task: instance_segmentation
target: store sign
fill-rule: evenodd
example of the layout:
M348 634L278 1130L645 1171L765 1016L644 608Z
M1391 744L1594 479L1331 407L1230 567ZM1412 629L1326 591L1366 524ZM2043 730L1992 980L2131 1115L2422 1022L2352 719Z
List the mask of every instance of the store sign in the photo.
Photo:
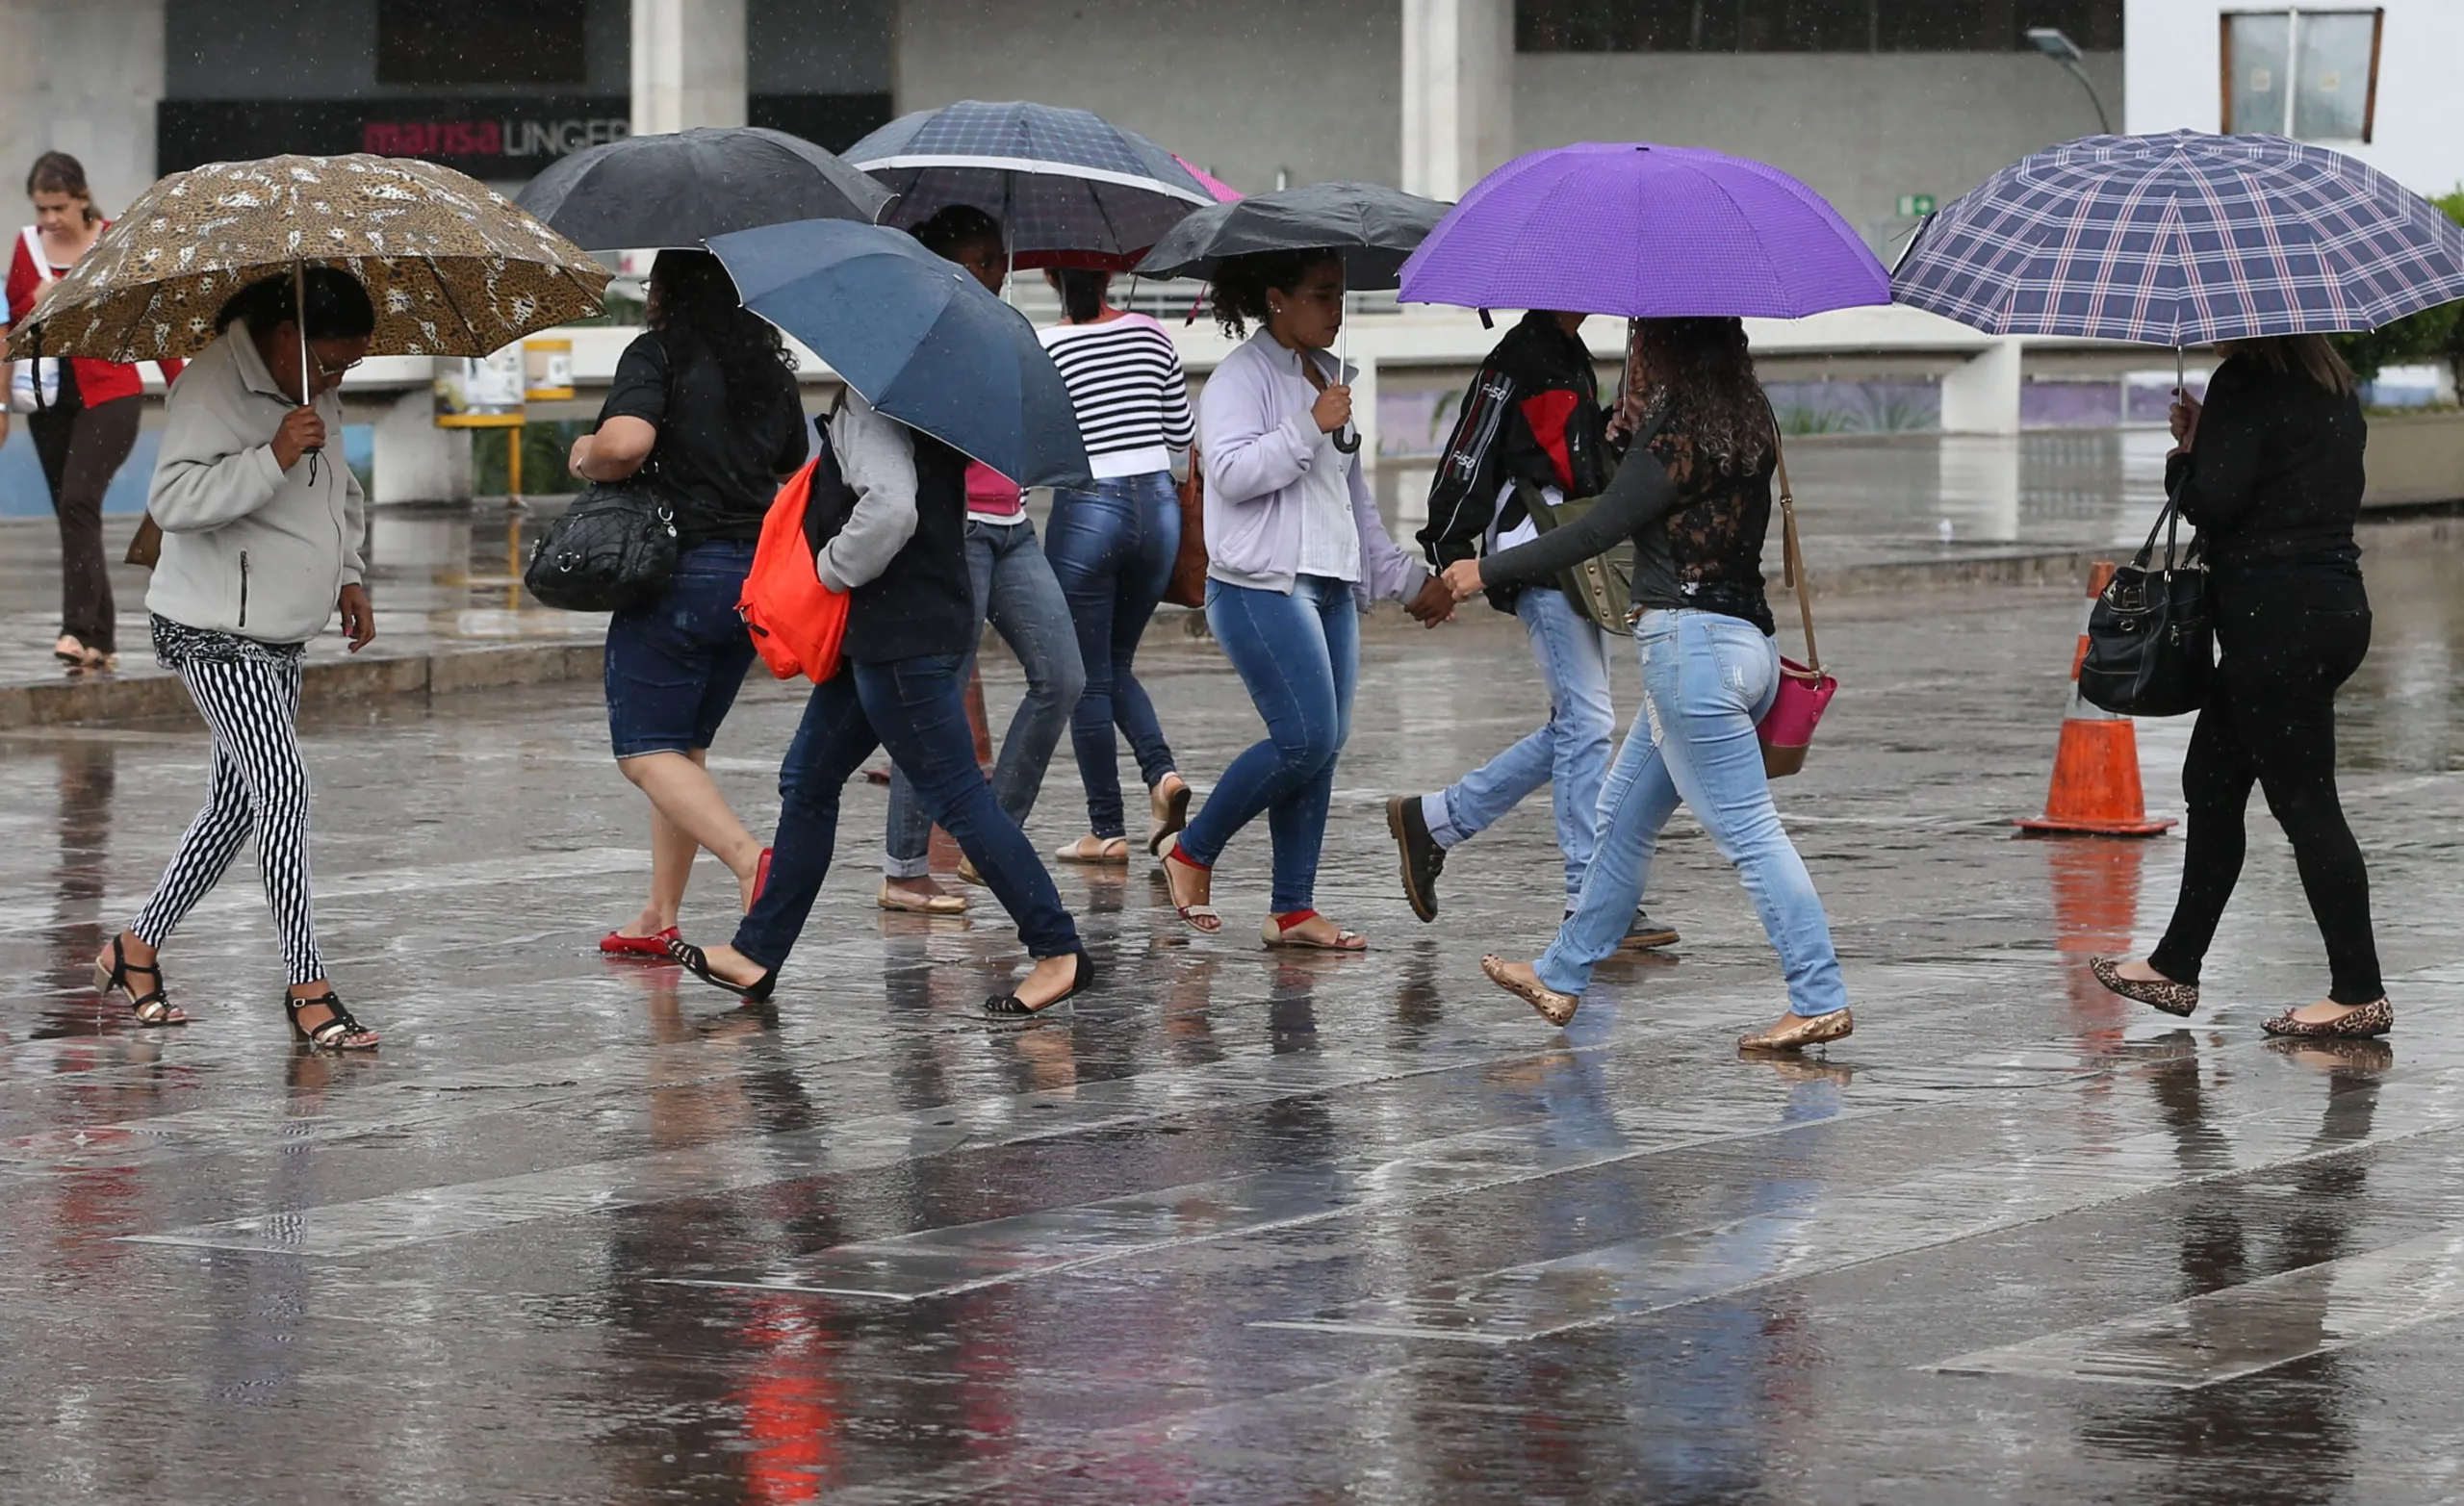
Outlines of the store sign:
M1926 193L1898 195L1896 208L1898 216L1903 218L1919 217L1936 213L1937 201L1935 195Z
M328 101L324 100L165 100L158 106L157 153L161 171L181 170L206 162L244 160L285 153L327 155L360 152L431 160L490 180L527 179L558 157L623 138L629 130L629 104L624 96Z

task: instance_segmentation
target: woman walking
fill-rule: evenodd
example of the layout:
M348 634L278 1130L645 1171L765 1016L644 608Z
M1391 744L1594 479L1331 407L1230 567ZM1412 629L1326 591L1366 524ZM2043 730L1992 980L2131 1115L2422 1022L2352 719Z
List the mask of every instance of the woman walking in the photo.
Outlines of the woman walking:
M1064 299L1064 321L1040 333L1069 390L1090 462L1092 485L1055 492L1046 554L1071 610L1086 683L1070 722L1073 747L1087 799L1091 832L1058 850L1068 862L1123 864L1129 856L1115 728L1127 738L1147 790L1151 822L1145 845L1153 855L1185 824L1190 798L1148 696L1131 671L1136 651L1169 580L1180 544L1179 498L1169 469L1172 451L1188 451L1195 436L1186 379L1170 338L1158 321L1109 304L1110 273L1069 268L1045 274Z
M1532 964L1484 957L1483 972L1557 1026L1572 1020L1597 963L1616 951L1633 921L1660 830L1681 799L1737 870L1783 964L1791 1007L1775 1024L1740 1038L1742 1049L1788 1051L1850 1034L1854 1025L1822 903L1774 807L1755 728L1780 688L1780 663L1760 569L1778 453L1778 434L1738 319L1639 319L1631 342L1626 394L1611 431L1630 447L1607 492L1580 521L1516 547L1449 566L1444 577L1459 600L1487 587L1547 585L1556 572L1631 536L1636 548L1633 591L1644 712L1630 730L1602 791L1595 852L1575 908L1548 952Z
M1425 624L1451 615L1451 600L1419 561L1392 544L1353 455L1337 442L1352 415L1348 374L1329 354L1342 326L1344 266L1333 250L1260 253L1225 259L1214 272L1214 308L1224 332L1238 338L1251 320L1262 326L1221 363L1200 395L1199 429L1207 481L1208 622L1266 723L1268 736L1237 756L1164 861L1173 906L1187 924L1204 934L1220 932L1223 919L1209 903L1213 867L1231 837L1261 813L1268 814L1273 854L1271 900L1260 936L1267 946L1359 952L1368 942L1313 908L1314 886L1339 754L1347 739L1357 667L1358 617L1373 599L1409 600L1413 616Z
M2092 972L2109 990L2178 1016L2196 1009L2201 967L2244 863L2246 801L2255 782L2288 838L2331 969L2327 999L2283 1012L2261 1027L2275 1035L2366 1037L2387 1034L2394 1021L2375 953L2366 863L2342 811L2334 777L2335 693L2366 657L2373 624L2353 533L2363 490L2366 427L2352 372L2322 335L2226 342L2204 405L2183 395L2174 405L2167 484L2198 534L2210 571L2211 608L2220 653L2182 769L2189 825L2179 898L2165 937L2144 960L2092 962Z
M603 484L640 476L658 488L674 508L680 552L672 580L658 599L613 614L606 636L604 684L613 752L620 769L651 803L652 869L648 901L637 916L601 940L603 953L665 958L696 855L706 848L734 873L747 906L758 883L763 851L732 811L706 769L707 753L756 654L736 608L763 519L781 479L804 465L808 444L792 364L776 327L742 308L725 268L706 251L665 250L654 263L648 288L648 328L622 355L594 433L576 440L568 462L575 475Z
M1025 693L1001 742L992 785L1001 809L1013 824L1023 827L1034 806L1054 751L1086 686L1068 602L1025 514L1021 488L988 467L970 461L964 474L964 548L976 626L958 678L962 687L975 677L975 648L988 619L1016 654L1027 681ZM947 915L965 910L965 898L942 891L929 870L931 821L909 772L895 768L895 749L880 908ZM953 204L915 227L914 237L928 249L961 267L997 294L1009 269L1000 225L981 210ZM981 876L972 865L962 868L962 878Z
M217 338L173 390L147 507L166 534L147 598L157 659L184 681L212 733L212 793L141 914L96 960L98 986L126 1000L141 1026L182 1025L190 1017L168 1000L158 950L223 875L254 830L263 883L281 938L290 1021L298 1038L316 1048L363 1049L378 1044L331 989L317 939L311 903L308 779L295 730L304 646L339 612L353 653L375 636L360 552L366 500L349 468L322 451L343 421L336 387L366 353L376 317L364 286L344 271L319 268L306 271L304 315L288 272L244 288L218 312Z
M29 410L27 422L56 511L62 549L62 626L53 653L71 672L103 672L116 666L116 612L103 541L102 507L107 489L135 446L142 407L141 376L134 366L78 358L0 364L15 408ZM37 159L25 184L36 220L15 238L0 308L0 340L12 322L25 319L49 284L67 273L110 226L92 201L82 164L66 153L49 152ZM177 377L182 363L165 362L166 380ZM0 441L5 441L9 418L0 411Z
M677 939L671 953L697 976L752 1003L767 1001L803 929L833 859L842 787L878 746L909 776L926 816L948 830L1016 924L1035 964L1008 992L987 1000L986 1012L1005 1017L1037 1014L1092 984L1095 969L1047 871L979 769L964 706L964 672L981 625L968 573L965 456L940 441L882 416L852 392L829 425L829 453L815 470L815 507L826 491L854 494L844 525L817 553L816 569L824 585L850 595L840 672L815 688L782 767L775 866L729 945L704 950Z

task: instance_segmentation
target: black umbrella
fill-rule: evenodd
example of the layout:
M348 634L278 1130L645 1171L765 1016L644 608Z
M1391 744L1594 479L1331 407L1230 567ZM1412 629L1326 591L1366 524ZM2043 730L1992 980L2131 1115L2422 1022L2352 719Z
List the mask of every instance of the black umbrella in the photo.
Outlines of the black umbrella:
M1337 181L1259 194L1194 211L1168 231L1137 267L1139 275L1150 277L1211 277L1216 262L1224 257L1266 251L1330 247L1339 251L1345 264L1347 288L1354 291L1397 288L1401 265L1448 211L1447 204L1376 185Z
M562 158L528 183L515 202L586 249L695 248L707 237L774 224L823 217L873 222L894 196L872 178L798 136L764 128L698 128L680 133L632 136Z

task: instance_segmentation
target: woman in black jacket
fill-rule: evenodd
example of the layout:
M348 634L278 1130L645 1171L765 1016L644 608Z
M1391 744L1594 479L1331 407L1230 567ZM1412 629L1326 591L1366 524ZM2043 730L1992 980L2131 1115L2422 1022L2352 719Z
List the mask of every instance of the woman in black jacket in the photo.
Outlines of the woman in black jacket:
M2110 990L2179 1016L2197 1008L2199 969L2243 866L2246 800L2255 781L2290 840L2310 906L2326 944L2332 983L2326 1000L2290 1010L2263 1024L2270 1034L2346 1037L2383 1035L2393 1025L2374 942L2365 861L2341 809L2334 779L2334 695L2366 656L2372 621L2352 533L2364 487L2365 425L2353 374L2322 335L2226 343L2203 406L2184 395L2174 407L2167 483L2204 544L2220 655L2182 771L2189 822L2180 896L2164 940L2143 961L2095 960L2092 972Z

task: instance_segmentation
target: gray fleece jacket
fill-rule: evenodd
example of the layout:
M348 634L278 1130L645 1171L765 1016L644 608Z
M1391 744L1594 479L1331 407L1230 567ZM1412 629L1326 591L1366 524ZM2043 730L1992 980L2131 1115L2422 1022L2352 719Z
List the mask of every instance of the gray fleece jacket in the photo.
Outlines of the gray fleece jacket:
M911 540L917 525L917 480L911 431L905 424L880 414L850 388L840 407L829 421L829 436L844 480L857 496L856 505L838 533L816 554L816 570L823 584L837 592L851 592L880 576Z
M338 395L330 392L316 401L328 434L328 450L283 471L272 456L271 440L295 403L278 389L244 327L235 325L183 370L167 400L166 426L146 507L166 536L145 600L150 611L192 627L224 631L269 643L303 643L323 631L336 611L340 589L362 581L366 499L341 453L343 416Z

